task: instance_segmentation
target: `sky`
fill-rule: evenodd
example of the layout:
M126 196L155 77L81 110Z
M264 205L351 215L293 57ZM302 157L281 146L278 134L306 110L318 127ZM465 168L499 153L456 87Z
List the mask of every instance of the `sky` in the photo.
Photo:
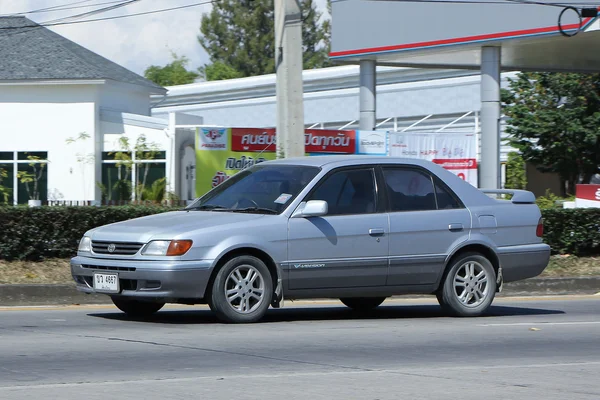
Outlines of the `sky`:
M188 69L194 69L209 62L208 56L197 40L202 15L211 11L211 4L206 0L139 0L124 7L92 16L81 17L81 20L126 15L199 3L208 3L184 9L112 20L48 27L53 31L141 75L148 66L153 65L162 66L172 61L171 51L189 58ZM84 7L71 9L55 10L24 14L31 20L41 23L66 17L113 5L115 0L0 0L0 15L22 13L52 7ZM325 0L317 0L317 6L324 11ZM112 4L98 5L107 2Z

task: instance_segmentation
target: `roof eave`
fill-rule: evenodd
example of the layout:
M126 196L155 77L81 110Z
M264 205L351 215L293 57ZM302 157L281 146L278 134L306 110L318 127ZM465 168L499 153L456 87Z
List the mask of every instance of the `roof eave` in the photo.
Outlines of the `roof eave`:
M33 79L11 80L0 80L0 85L5 86L21 86L44 85L101 85L106 83L106 79L91 79Z

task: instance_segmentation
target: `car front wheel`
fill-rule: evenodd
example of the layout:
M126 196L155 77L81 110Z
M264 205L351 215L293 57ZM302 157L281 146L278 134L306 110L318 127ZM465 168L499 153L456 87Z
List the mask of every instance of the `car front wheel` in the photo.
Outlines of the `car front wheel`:
M480 254L474 253L467 253L460 256L450 265L445 277L442 288L437 295L438 301L444 310L455 316L478 316L484 313L490 306L495 296L496 290L496 275L493 267L490 261Z
M249 323L258 321L262 318L270 306L273 290L273 285L271 275L265 263L253 256L238 256L226 262L217 274L212 285L208 303L210 307L221 321L231 323Z
M365 311L373 309L377 307L385 301L386 297L367 297L363 298L358 297L354 298L341 298L340 301L345 305L350 308L354 310L361 311Z
M134 317L147 317L155 313L161 309L165 304L165 303L150 302L131 299L115 297L112 297L112 300L116 307L128 315Z

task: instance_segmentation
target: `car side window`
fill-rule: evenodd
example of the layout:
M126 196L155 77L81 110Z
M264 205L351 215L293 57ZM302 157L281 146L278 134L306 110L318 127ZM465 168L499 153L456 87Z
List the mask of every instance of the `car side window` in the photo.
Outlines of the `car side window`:
M455 196L454 196L440 183L436 181L435 184L436 194L438 209L455 209L462 208L461 204L458 201Z
M374 171L371 169L359 169L355 170L343 170L332 174L325 178L325 180L317 186L316 190L306 199L308 200L325 200L328 204L328 215L360 214L373 213L376 211L376 201Z
M414 169L402 168L385 168L383 172L388 194L391 211L412 211L437 210L436 197L436 193L431 176L423 172Z

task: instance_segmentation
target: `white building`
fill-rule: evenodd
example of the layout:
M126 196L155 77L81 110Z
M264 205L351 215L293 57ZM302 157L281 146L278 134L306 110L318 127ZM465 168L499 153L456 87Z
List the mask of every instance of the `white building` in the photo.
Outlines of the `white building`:
M141 136L154 145L157 151L152 160L135 160L135 166L128 172L121 166L121 180L126 179L135 186L145 179L147 188L158 179L166 178L167 190L184 199L193 199L195 156L194 127L201 125L235 127L275 127L276 118L275 75L175 86L165 89L58 35L22 17L0 17L0 27L9 29L0 38L0 167L6 174L0 185L11 190L9 202L24 203L30 198L25 185L18 176L19 171L33 171L27 154L48 160L39 181L39 199L76 201L125 200L136 194L119 193L115 186L119 177L116 154L124 137L132 147ZM475 132L479 138L480 76L477 70L453 70L377 67L377 129L410 132ZM304 71L304 113L306 128L358 129L359 103L359 66L343 66ZM503 87L515 73L506 73L501 76ZM510 147L502 146L501 161L505 161ZM77 138L84 132L87 138L68 144L69 138ZM115 189L102 193L101 186Z
M427 69L392 67L377 67L377 130L413 132L462 132L476 133L480 139L479 119L481 78L478 71ZM275 74L222 81L205 82L169 87L167 96L153 96L152 116L164 117L171 112L183 112L202 117L205 125L241 127L276 127ZM339 129L358 129L359 120L359 66L342 66L303 71L305 127L310 128ZM500 160L504 163L511 148L505 144L501 149ZM515 77L517 73L504 73L502 79L502 86L507 87L509 78Z
M91 201L120 199L115 190L107 190L103 196L100 186L113 187L119 173L114 153L121 149L122 138L128 138L131 148L141 136L160 150L151 161L139 162L127 174L124 166L120 168L122 177L135 185L142 181L147 168L146 182L147 186L158 179L167 178L169 190L176 191L176 170L170 163L176 158L173 134L178 120L184 119L198 123L201 119L174 114L165 119L151 118L150 113L150 95L165 95L166 90L150 81L106 59L23 17L0 17L0 139L0 170L4 172L0 185L9 191L7 202L26 203L30 199ZM25 172L37 175L33 182L29 182L20 175ZM36 180L39 194L35 195ZM5 201L0 192L0 203ZM35 160L27 159L34 155Z

